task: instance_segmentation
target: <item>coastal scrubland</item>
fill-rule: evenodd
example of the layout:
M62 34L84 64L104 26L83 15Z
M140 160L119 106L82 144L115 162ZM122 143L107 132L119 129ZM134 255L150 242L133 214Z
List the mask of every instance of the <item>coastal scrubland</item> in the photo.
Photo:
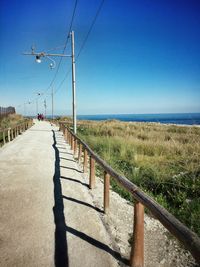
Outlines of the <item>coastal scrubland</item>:
M185 126L167 125L152 123L144 123L122 122L113 120L100 122L82 121L78 127L78 134L87 144L116 170L125 176L154 198L158 202L196 233L200 236L200 227L199 223L200 219L200 128L193 126ZM116 184L112 178L112 188L122 196L128 200L132 201L131 195ZM102 170L98 169L100 176Z
M23 122L24 121L24 117L22 115L16 114L11 114L7 116L0 119L0 129L4 129L15 126L17 124L19 124ZM3 135L2 132L0 132L0 147L2 144ZM7 137L7 132L6 134L6 139Z
M14 126L15 125L24 121L24 117L22 115L16 114L11 114L7 116L2 118L1 120L0 118L0 128L4 129L10 127Z

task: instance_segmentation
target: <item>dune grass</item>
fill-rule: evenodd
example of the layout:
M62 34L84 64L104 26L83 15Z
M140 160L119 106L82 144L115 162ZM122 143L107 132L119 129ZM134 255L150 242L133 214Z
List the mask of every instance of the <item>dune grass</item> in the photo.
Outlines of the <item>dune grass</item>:
M21 123L25 120L23 116L18 114L11 114L5 117L0 119L0 129L5 129L13 126L17 124ZM0 131L0 147L2 144L3 135ZM7 132L5 137L7 138Z
M5 128L11 127L15 125L24 121L24 117L22 115L16 114L11 114L1 119L0 120L0 128L4 129Z
M93 122L82 122L78 129L78 135L96 152L114 168L120 173L123 174L134 183L140 187L166 208L180 220L200 236L200 227L199 223L200 219L200 127L187 127L171 125L165 125L150 123L130 123L115 121ZM131 196L123 189L118 186L113 180L112 185L113 189L127 199L131 200Z

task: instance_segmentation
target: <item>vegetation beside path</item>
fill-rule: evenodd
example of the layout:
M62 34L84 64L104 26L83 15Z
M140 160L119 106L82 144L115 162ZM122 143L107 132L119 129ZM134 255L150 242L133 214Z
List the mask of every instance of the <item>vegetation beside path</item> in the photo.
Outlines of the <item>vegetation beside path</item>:
M24 117L22 115L16 114L11 114L7 116L2 118L1 120L0 118L0 129L3 129L14 126L15 125L23 122L24 121Z
M24 122L25 120L25 119L22 115L16 114L11 114L7 116L0 119L0 129L4 129L15 126L16 125ZM0 132L0 147L2 144L3 134L4 133ZM6 135L5 137L7 137L7 132Z
M100 122L88 121L82 121L78 127L78 135L99 155L116 170L120 173L124 175L150 195L186 225L200 236L200 227L199 223L200 219L200 127L194 127L158 124L152 123L130 123L112 120ZM112 180L112 186L115 191L128 200L132 200L130 195Z

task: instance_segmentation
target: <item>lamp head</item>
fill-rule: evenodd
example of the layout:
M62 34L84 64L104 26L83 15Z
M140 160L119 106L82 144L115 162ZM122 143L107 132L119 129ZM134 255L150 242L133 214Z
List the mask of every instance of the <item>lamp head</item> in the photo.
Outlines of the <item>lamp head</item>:
M36 61L37 63L41 63L41 57L38 55L36 55Z

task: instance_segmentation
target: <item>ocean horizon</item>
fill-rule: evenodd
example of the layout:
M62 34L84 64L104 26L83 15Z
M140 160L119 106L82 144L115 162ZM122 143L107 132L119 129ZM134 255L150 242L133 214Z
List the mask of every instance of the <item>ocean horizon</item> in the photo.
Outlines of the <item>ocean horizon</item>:
M128 122L150 122L166 124L170 124L189 125L200 125L200 113L161 113L159 114L107 114L87 115L77 115L77 119L80 120L90 120L95 121L112 120L116 120ZM61 117L65 117L56 115L54 117L56 118ZM51 118L51 116L47 116L47 118Z

